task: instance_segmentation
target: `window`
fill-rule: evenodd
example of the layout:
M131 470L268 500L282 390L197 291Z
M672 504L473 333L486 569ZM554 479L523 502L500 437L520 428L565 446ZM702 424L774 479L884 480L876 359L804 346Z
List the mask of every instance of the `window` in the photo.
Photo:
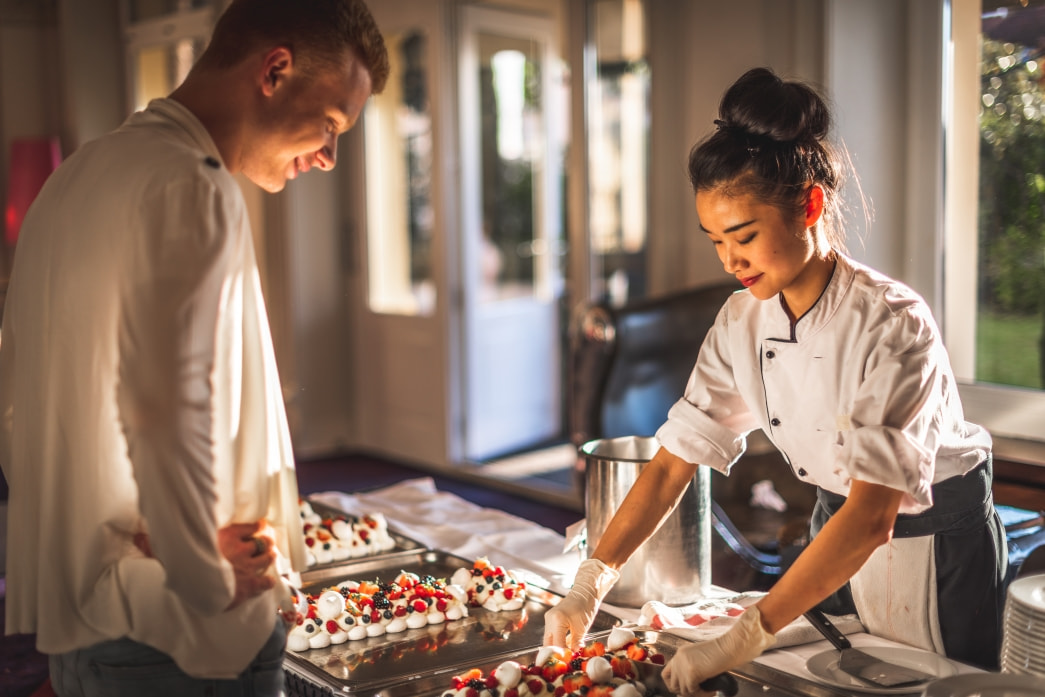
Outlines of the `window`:
M214 8L219 0L125 0L122 4L124 31L127 45L128 91L131 111L143 109L151 99L165 97L184 80L193 64L205 48L216 17Z
M370 309L377 313L428 316L435 312L436 296L431 255L435 216L431 198L433 141L426 69L426 36L419 30L386 37L391 65L390 77L384 93L370 97L364 111L367 190L368 301Z
M618 307L630 299L643 297L647 291L646 268L647 217L648 200L647 173L649 156L648 111L651 74L646 57L645 0L595 0L591 5L596 74L589 88L589 154L591 241L593 258L594 300L607 300Z
M1045 222L1045 51L1045 4L1000 0L952 0L952 82L947 170L946 305L945 333L969 419L987 426L995 435L1036 440L1045 438Z

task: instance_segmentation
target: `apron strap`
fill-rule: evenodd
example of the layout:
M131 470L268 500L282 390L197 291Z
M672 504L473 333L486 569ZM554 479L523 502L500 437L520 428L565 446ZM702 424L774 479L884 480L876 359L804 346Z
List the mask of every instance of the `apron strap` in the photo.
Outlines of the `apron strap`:
M955 476L933 485L932 492L933 506L924 512L915 515L899 514L894 525L893 538L903 538L925 536L945 532L953 533L973 530L983 526L993 511L993 502L991 490L992 472L992 459L989 457L964 475ZM818 505L828 517L833 516L846 501L846 497L818 488L817 493ZM814 534L820 530L818 525Z

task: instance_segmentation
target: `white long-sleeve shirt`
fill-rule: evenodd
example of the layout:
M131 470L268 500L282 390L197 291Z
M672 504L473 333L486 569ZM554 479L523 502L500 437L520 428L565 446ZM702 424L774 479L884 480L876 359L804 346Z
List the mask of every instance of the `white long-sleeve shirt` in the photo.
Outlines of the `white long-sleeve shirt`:
M224 613L235 592L232 568L217 549L216 530L230 523L267 519L277 530L277 545L296 570L305 568L292 450L244 200L207 131L187 109L172 100L156 100L114 132L77 150L50 178L28 214L21 231L0 334L0 461L9 484L6 632L36 634L40 652L59 653L126 636L170 654L187 673L203 677L233 678L247 665L273 631L280 586ZM145 558L132 541L138 532L147 532L155 558Z
M656 433L661 444L670 452L690 462L708 465L726 474L745 448L747 433L760 427L788 460L797 478L845 496L853 479L887 486L905 492L899 512L915 514L932 506L931 484L969 471L990 454L991 438L983 428L965 421L955 381L939 330L926 303L910 288L840 255L833 274L820 299L793 327L778 298L760 301L745 290L730 296L706 338L682 399L670 409L667 421Z

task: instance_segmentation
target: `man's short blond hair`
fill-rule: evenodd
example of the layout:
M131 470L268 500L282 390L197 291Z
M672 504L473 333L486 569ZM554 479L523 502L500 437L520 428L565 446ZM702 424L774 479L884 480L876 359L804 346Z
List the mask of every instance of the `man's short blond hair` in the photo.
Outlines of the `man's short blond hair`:
M361 0L234 0L218 20L209 44L200 61L201 66L220 68L233 66L255 50L285 46L293 52L296 59L308 72L320 67L342 65L346 50L352 50L370 73L373 94L380 93L386 84L389 73L389 60L383 37L366 4Z

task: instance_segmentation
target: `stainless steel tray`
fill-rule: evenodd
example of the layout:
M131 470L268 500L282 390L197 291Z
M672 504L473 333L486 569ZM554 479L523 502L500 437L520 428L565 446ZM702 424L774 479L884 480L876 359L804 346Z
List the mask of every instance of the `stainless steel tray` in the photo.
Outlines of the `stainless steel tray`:
M752 662L741 666L731 673L737 682L737 697L856 697L853 692L848 693ZM373 692L374 697L441 697L452 690L451 676L469 668L480 668L486 675L505 660L512 659L524 665L532 663L536 659L537 648L530 648L509 656L501 656L485 661L477 660L454 671L437 674L418 676L413 680L379 688ZM651 646L670 660L678 650L689 642L674 635L652 631L636 631L642 642ZM604 631L591 634L588 641L604 639L609 632ZM920 694L920 690L916 690L912 695Z
M519 651L509 656L501 656L491 660L475 660L455 671L441 675L423 676L408 683L402 683L379 689L376 693L376 697L439 697L452 690L451 677L458 672L471 668L480 668L485 675L504 661L510 659L515 660L524 665L528 665L534 662L539 646ZM649 645L670 658L685 641L674 636L651 631L637 633L642 642ZM604 640L609 632L605 630L591 633L587 641Z
M299 653L288 651L285 663L289 696L374 693L380 688L435 679L442 688L454 673L475 666L491 663L495 666L507 658L538 649L543 641L544 613L562 599L559 595L527 583L527 602L519 611L493 612L481 608L469 607L469 616L459 620ZM314 593L343 580L391 580L401 571L449 579L458 568L471 568L475 560L431 550L385 558L362 558L338 567L313 571L308 574L302 591ZM599 612L592 627L593 633L607 632L619 621L610 614Z
M303 575L316 570L321 570L329 568L341 568L345 565L374 559L378 559L405 554L413 554L420 550L426 550L426 546L419 542L389 529L389 534L395 543L395 547L391 550L345 560L336 561L309 566ZM314 512L324 518L336 518L341 517L354 522L358 522L360 517L311 499L307 499Z

